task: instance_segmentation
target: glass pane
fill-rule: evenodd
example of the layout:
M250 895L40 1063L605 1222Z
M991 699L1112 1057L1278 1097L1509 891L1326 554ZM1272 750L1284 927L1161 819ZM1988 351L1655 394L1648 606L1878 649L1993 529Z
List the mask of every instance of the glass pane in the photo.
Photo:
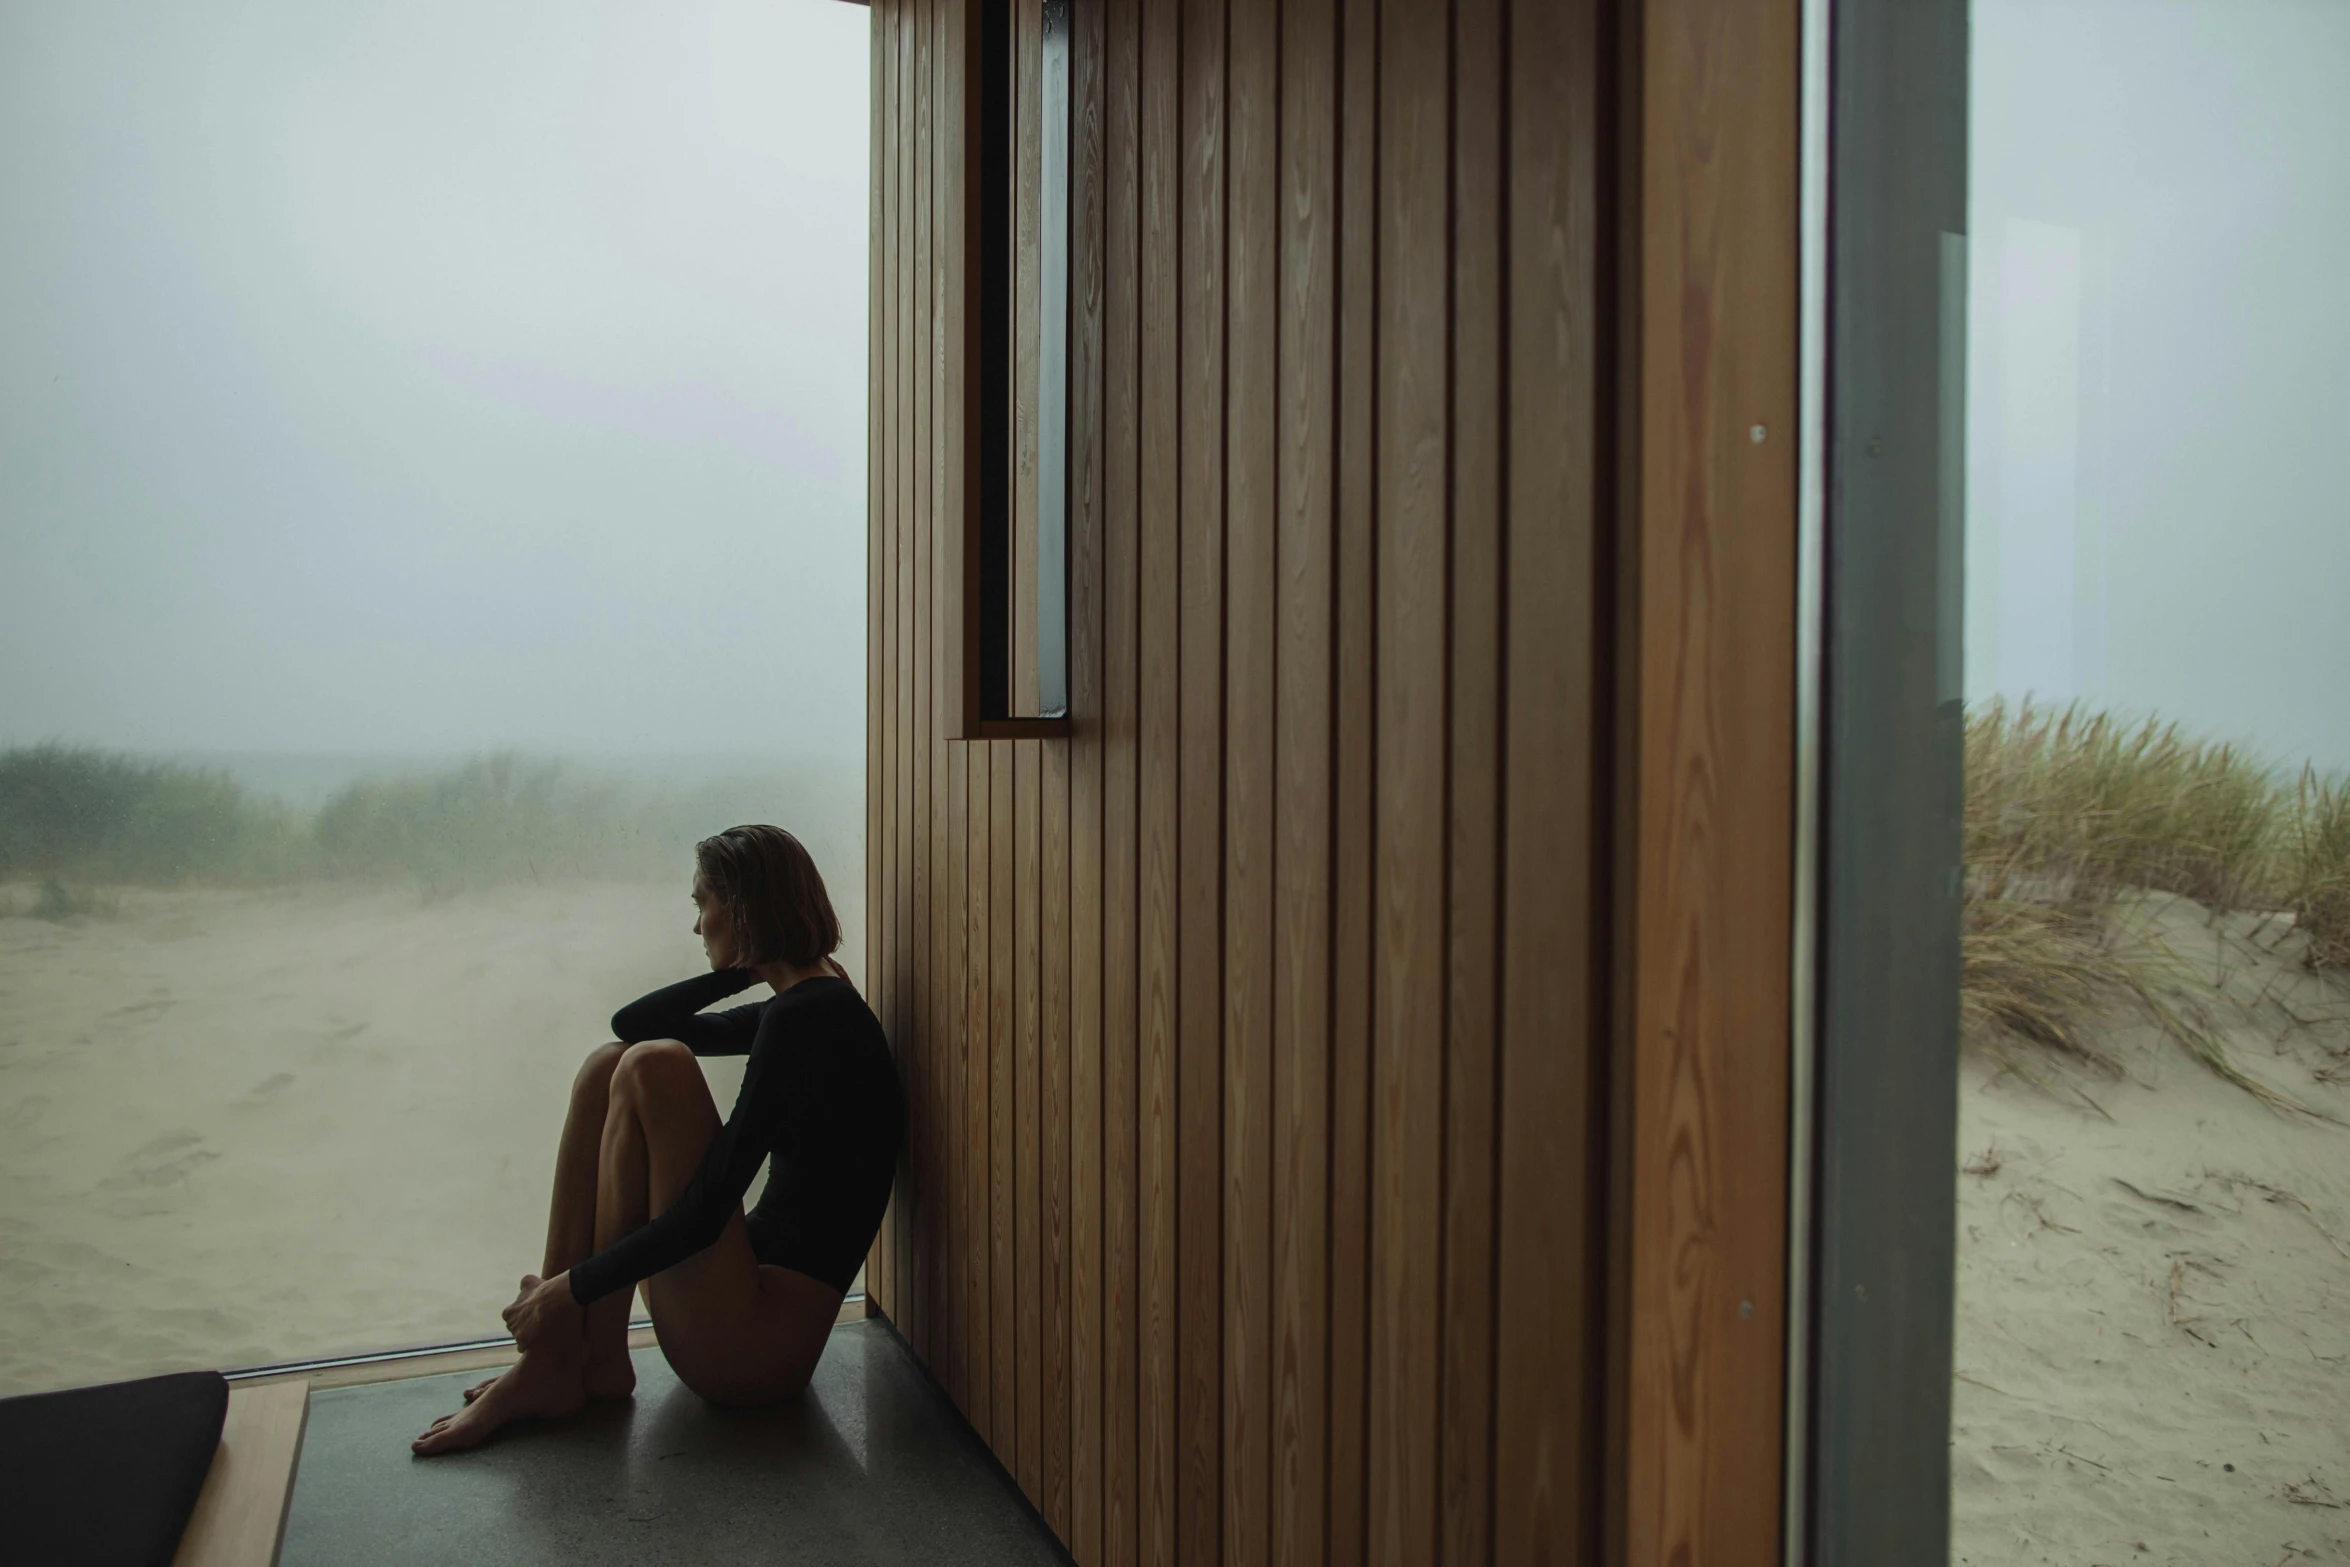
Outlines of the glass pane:
M2350 362L2350 307L2339 264L2350 234L2350 6L2289 0L1974 0L1972 79L1964 682L1968 701L1964 977L1953 1449L1953 1561L2264 1563L2332 1557L2350 1536L2350 872L2350 705L2341 694L2350 659L2350 514L2340 473L2342 365Z
M1040 188L1038 359L1038 507L1035 580L1036 620L1037 715L1045 717L1068 716L1068 597L1070 154L1070 21L1068 0L1042 0L1040 67Z
M538 1269L555 1137L573 1074L618 1004L707 966L691 930L691 844L736 821L774 821L800 834L828 879L851 973L862 977L867 13L831 0L707 0L686 6L265 3L241 7L5 4L0 15L0 724L0 1395L185 1367L242 1365L496 1334L518 1275ZM709 1063L718 1105L731 1104L740 1061Z

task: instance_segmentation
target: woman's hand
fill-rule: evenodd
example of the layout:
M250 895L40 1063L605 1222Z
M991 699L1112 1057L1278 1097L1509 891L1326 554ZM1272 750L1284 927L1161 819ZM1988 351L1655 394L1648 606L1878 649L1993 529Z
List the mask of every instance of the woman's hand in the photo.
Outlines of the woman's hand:
M526 1353L537 1348L558 1348L579 1337L583 1331L583 1310L571 1294L567 1272L543 1281L533 1274L522 1277L518 1298L503 1311L503 1317L518 1347Z

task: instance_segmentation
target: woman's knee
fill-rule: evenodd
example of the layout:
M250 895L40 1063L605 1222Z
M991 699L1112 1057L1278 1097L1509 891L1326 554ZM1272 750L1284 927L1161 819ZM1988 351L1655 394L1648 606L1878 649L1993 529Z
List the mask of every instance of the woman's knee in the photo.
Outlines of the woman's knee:
M668 1076L687 1070L698 1071L698 1065L689 1047L677 1040L650 1040L628 1045L618 1056L612 1072L612 1083L615 1091L637 1091Z
M608 1094L613 1076L627 1048L618 1041L598 1045L588 1053L575 1079L573 1091L575 1099L600 1100Z

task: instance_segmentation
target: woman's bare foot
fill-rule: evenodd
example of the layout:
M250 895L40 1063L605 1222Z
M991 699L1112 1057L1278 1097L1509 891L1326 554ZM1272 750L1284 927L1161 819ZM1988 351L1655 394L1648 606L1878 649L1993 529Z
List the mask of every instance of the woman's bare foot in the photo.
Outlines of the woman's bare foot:
M624 1354L612 1360L591 1356L582 1375L585 1395L592 1400L624 1399L632 1396L636 1380L632 1360ZM482 1396L504 1375L502 1371L465 1390L461 1396L470 1405Z
M485 1385L462 1409L440 1419L411 1445L417 1456L431 1456L475 1448L510 1421L528 1418L557 1418L579 1412L587 1402L583 1359L527 1354L511 1368Z

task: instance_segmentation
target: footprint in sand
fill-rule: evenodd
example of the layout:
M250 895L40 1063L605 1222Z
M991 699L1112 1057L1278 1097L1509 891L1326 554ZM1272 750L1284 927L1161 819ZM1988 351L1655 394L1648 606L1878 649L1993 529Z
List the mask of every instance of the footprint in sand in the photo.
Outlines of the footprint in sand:
M201 1135L183 1129L154 1139L124 1158L116 1173L100 1183L102 1189L125 1191L166 1187L183 1181L194 1169L220 1156L217 1151L204 1147Z
M295 1074L282 1072L273 1075L256 1084L237 1102L242 1105L254 1106L266 1103L296 1081Z

